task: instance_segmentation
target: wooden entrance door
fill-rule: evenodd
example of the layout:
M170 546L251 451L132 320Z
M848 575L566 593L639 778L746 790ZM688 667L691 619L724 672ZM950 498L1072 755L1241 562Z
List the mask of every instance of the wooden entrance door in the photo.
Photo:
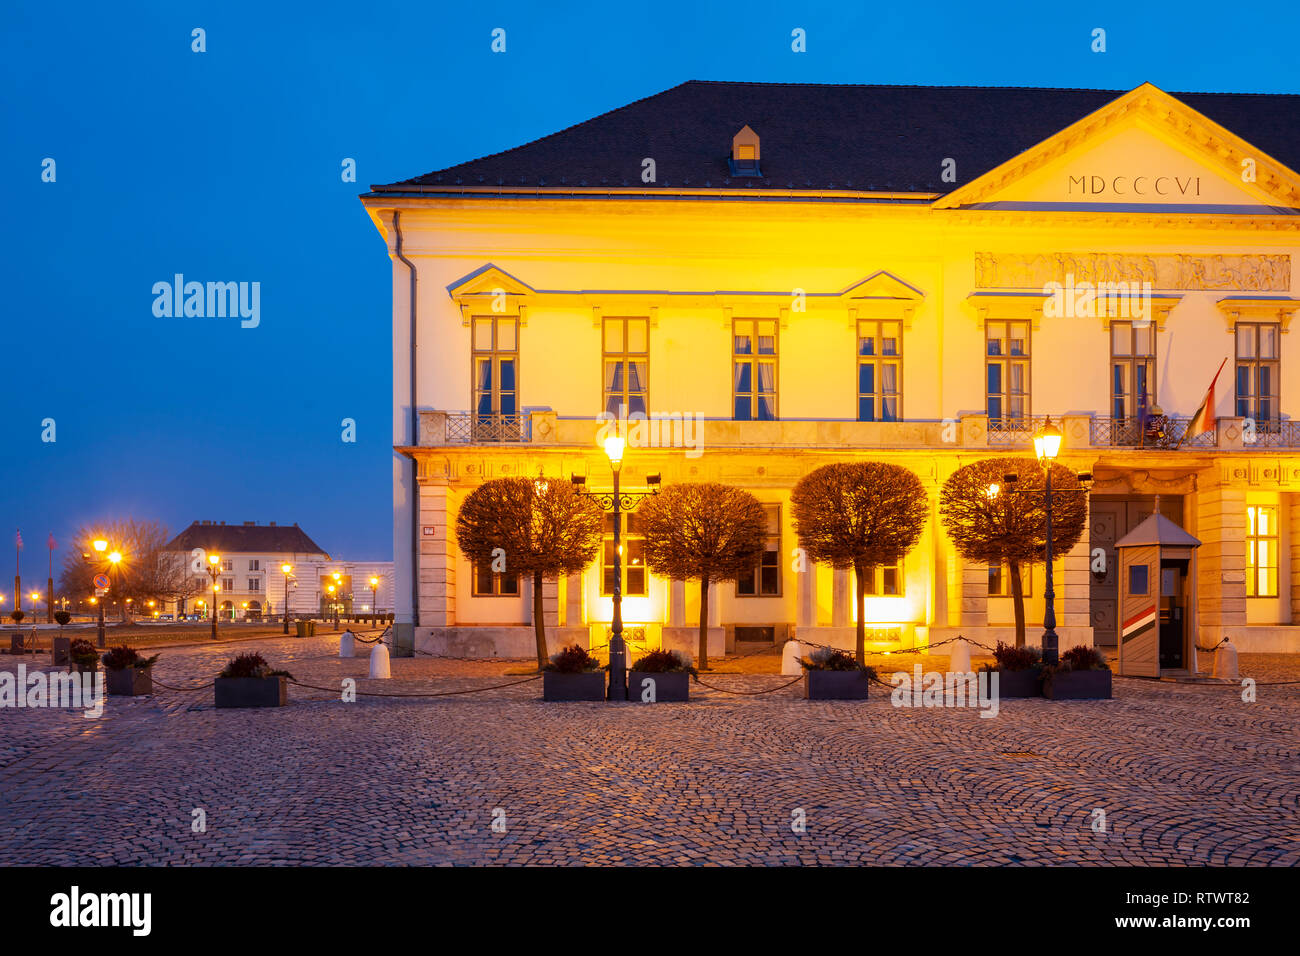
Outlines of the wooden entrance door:
M1104 572L1091 572L1090 599L1090 614L1096 646L1118 648L1119 635L1118 605L1119 589L1118 555L1113 545L1154 511L1155 497L1150 495L1096 495L1090 496L1090 517L1089 534L1090 568L1097 568L1097 563L1092 557L1100 547L1104 553ZM1183 523L1183 500L1181 496L1161 495L1161 513L1181 527Z

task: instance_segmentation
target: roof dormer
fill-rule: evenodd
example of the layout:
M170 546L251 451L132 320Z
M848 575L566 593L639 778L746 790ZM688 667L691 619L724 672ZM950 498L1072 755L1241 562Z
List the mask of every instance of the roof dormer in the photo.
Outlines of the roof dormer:
M760 143L758 135L746 124L734 137L729 162L730 173L732 177L762 177L759 165L760 155Z

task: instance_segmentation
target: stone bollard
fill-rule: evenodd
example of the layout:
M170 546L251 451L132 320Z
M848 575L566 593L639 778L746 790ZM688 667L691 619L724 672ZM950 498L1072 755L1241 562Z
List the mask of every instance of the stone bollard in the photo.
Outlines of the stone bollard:
M1212 676L1216 678L1235 681L1239 679L1237 651L1226 639L1215 652Z
M386 679L391 678L390 657L387 646L381 641L375 644L370 656L370 663L369 678L374 679Z
M799 661L802 656L802 645L796 640L788 640L783 647L781 674L787 676L798 676L804 671Z
M952 642L952 648L949 661L948 672L966 674L972 672L970 646L964 639L958 638Z
M349 628L342 634L340 639L339 658L351 658L355 657L355 640L353 634Z

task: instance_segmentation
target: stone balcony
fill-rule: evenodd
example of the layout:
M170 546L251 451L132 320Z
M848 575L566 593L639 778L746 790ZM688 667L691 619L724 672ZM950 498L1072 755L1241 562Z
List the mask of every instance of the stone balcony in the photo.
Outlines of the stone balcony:
M834 420L783 420L777 421L683 420L668 416L640 426L659 431L649 444L661 447L697 447L701 449L788 448L878 448L894 450L1018 449L1031 447L1033 432L1046 420L1044 415L1012 421L990 421L987 415L973 414L942 421L865 422ZM1201 452L1300 449L1300 422L1289 420L1252 428L1244 418L1220 417L1215 431L1186 437L1188 418L1170 417L1144 430L1133 419L1121 420L1085 414L1052 416L1063 432L1065 450L1139 449L1150 452L1172 451ZM419 447L524 445L594 447L603 423L591 418L562 418L550 409L532 409L515 416L480 416L467 412L429 410L420 412Z

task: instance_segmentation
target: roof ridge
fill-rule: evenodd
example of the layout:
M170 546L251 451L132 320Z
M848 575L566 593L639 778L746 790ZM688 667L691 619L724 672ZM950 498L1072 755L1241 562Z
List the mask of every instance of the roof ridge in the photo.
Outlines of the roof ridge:
M631 108L647 101L667 94L688 85L694 81L684 81L675 85L624 104L519 145L459 162L387 185L399 185L413 183L417 180L469 164L506 155L563 134L569 131Z

